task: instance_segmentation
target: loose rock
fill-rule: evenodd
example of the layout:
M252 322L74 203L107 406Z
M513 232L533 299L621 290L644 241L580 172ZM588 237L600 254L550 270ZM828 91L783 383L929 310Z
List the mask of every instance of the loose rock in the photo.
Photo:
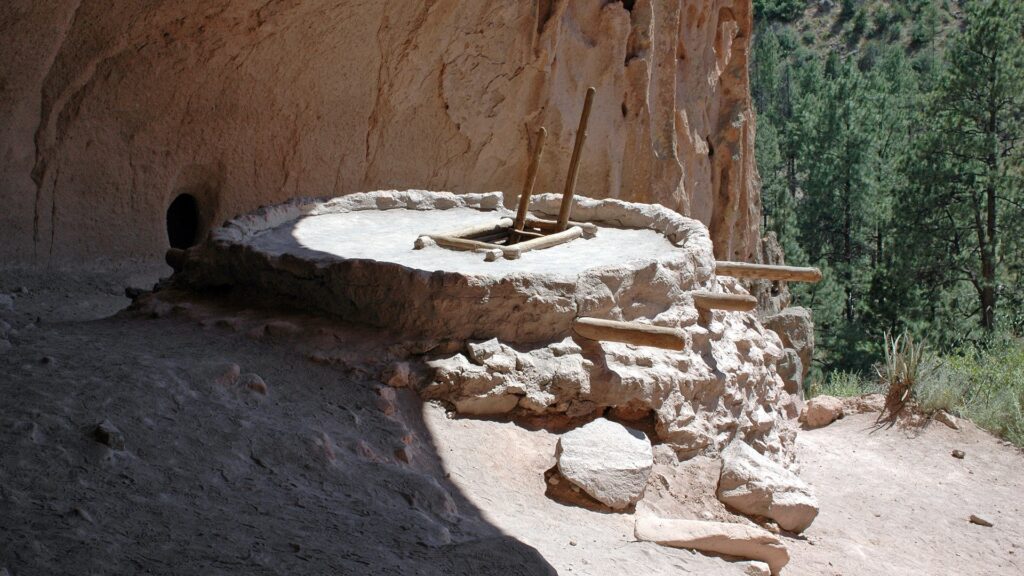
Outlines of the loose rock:
M954 449L951 454L954 458L961 459L965 458L965 452L961 450L957 449Z
M239 386L254 392L265 395L268 393L268 387L264 380L258 375L254 373L247 373L240 376L238 380Z
M638 540L655 542L659 544L672 547L683 548L756 560L767 563L771 574L776 575L789 561L788 551L779 537L762 529L733 523L711 522L694 520L666 519L651 516L637 517L635 528L635 535Z
M844 408L842 400L831 396L823 395L811 399L807 403L800 419L809 428L818 428L830 424L844 415Z
M620 424L600 418L590 423L563 435L559 440L556 451L559 472L567 479L597 500L614 509L623 509L635 504L642 496L653 465L653 453L651 445L644 433L628 429Z
M722 468L717 493L718 499L727 505L746 514L767 517L777 522L782 529L798 533L810 526L818 512L818 504L811 488L794 474L760 454L743 441L736 440L722 453Z
M101 443L106 445L112 449L120 451L126 448L125 438L122 432L108 420L105 419L96 426L94 430L94 438Z
M5 294L0 294L0 310L10 311L14 309L14 301L12 296Z
M854 413L875 413L882 412L885 408L885 395L878 393L872 393L843 399L843 407L844 415Z
M985 527L994 527L993 523L983 518L976 515L972 514L969 519L970 522L977 525Z
M933 419L941 423L954 430L960 430L960 427L957 418L945 411L940 409L933 414Z
M412 370L409 362L402 361L394 363L385 373L385 380L388 385L395 388L404 388L410 386Z

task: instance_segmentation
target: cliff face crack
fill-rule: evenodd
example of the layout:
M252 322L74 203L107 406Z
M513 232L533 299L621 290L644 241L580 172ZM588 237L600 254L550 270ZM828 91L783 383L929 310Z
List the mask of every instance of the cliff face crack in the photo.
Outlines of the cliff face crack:
M386 95L385 89L387 84L387 53L385 35L388 25L388 15L386 11L382 16L376 34L377 54L379 61L375 83L374 102L367 120L364 149L364 184L370 176L372 142Z
M33 245L34 257L38 259L38 246L40 239L40 208L46 163L43 152L44 148L44 127L48 126L49 120L46 108L46 97L45 88L58 59L63 52L70 33L78 19L79 12L82 6L83 0L78 0L70 12L70 17L64 27L62 36L47 66L47 72L42 83L43 90L40 96L40 120L34 135L35 155L35 163L30 177L36 185L33 216Z
M50 240L48 253L48 257L52 259L55 241L55 238L57 226L57 216L58 212L57 203L57 198L59 187L56 185L59 183L60 175L60 168L58 167L55 174L54 181L54 185L51 191L50 236Z
M538 0L537 4L536 21L536 34L538 38L543 34L553 14L553 6L556 0Z

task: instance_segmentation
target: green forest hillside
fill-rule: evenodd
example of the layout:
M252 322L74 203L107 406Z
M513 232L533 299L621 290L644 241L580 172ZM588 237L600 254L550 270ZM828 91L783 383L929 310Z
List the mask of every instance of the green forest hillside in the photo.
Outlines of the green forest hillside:
M910 51L944 45L947 36L956 30L962 18L961 2L950 0L754 0L755 14L760 24L770 23L773 29L795 33L802 44L816 51L837 51L847 53L877 45L900 45Z
M967 403L984 403L988 412L1002 410L996 432L1023 437L1024 349L1019 338L1024 330L1024 143L1024 3L1017 0L813 0L754 0L757 22L751 69L752 96L758 113L757 158L761 178L766 228L778 235L790 264L819 266L826 275L822 284L793 286L796 303L814 308L818 346L811 384L816 390L870 388L886 355L885 334L905 334L923 345L924 362L943 404L965 413Z

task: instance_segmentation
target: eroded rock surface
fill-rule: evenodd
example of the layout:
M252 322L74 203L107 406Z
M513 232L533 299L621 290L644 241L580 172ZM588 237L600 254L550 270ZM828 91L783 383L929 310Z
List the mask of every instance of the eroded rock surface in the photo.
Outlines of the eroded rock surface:
M722 468L717 493L719 500L744 514L760 516L772 519L783 529L798 533L810 526L818 512L818 504L811 488L798 477L762 455L742 441L735 441L722 454Z
M754 122L748 87L748 54L753 25L750 0L638 1L371 0L251 2L247 0L207 0L200 5L174 0L6 0L0 12L0 158L0 228L8 232L0 258L59 263L94 256L160 256L167 245L165 211L177 196L190 193L198 202L202 231L239 213L295 197L339 195L362 190L410 186L465 192L503 190L508 206L521 188L536 131L544 125L549 133L537 190L562 190L584 92L591 84L598 89L578 183L581 194L656 202L709 224L718 255L747 261L756 257L760 208L753 154Z
M623 509L635 504L643 495L653 464L653 451L649 440L643 432L629 429L620 424L601 418L586 425L566 433L560 437L556 449L558 471L567 479L600 502L614 509Z
M784 348L794 350L799 357L802 367L801 381L805 378L811 366L814 348L814 327L812 313L809 309L795 306L786 308L777 314L768 317L764 321L765 326L779 335Z

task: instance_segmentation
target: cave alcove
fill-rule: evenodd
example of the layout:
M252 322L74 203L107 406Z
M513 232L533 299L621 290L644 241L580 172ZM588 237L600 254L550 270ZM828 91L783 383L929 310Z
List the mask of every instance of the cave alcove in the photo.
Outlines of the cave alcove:
M195 245L199 241L200 223L200 209L198 200L192 194L182 193L177 196L168 207L166 215L166 225L168 240L171 248L186 249Z

